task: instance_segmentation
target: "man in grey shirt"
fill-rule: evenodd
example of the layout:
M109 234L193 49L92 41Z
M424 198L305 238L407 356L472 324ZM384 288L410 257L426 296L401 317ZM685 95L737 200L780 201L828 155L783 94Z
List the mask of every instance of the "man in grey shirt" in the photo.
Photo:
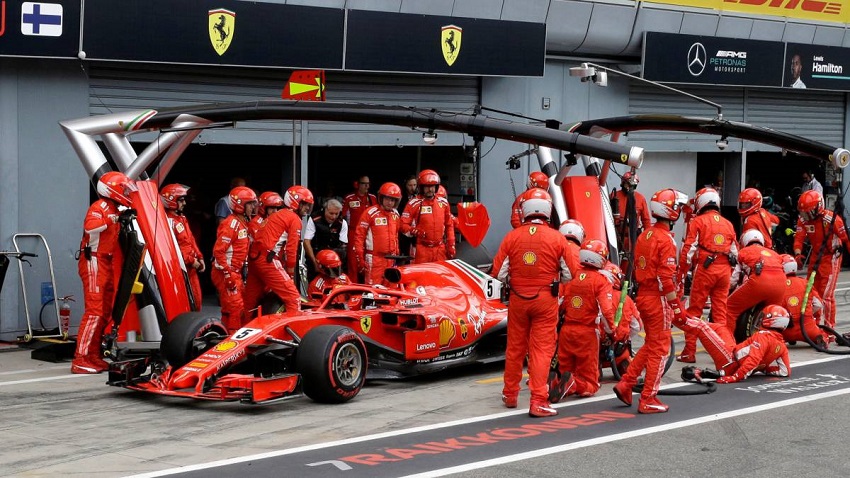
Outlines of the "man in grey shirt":
M803 184L801 188L801 193L811 190L815 190L823 195L823 188L821 184L816 179L812 170L805 170L802 175Z

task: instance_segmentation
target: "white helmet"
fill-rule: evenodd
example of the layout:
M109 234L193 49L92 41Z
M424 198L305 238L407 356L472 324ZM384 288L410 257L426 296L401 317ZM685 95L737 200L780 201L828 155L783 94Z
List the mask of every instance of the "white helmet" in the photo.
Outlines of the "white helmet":
M665 189L656 192L650 199L650 207L651 215L656 218L669 220L675 222L679 217L681 212L688 201L688 196L681 192L673 189Z
M700 213L706 207L713 206L719 210L721 202L720 196L716 190L712 188L704 188L696 193L695 202L695 208L697 213Z
M549 220L552 209L552 200L549 193L539 188L533 188L524 192L521 196L520 206L522 213L523 221L536 217Z
M783 263L783 269L786 276L791 275L796 275L798 268L797 263L794 257L789 254L782 254L780 257Z
M579 254L579 259L580 263L597 269L602 269L608 261L608 249L605 243L597 239L590 239L582 244Z
M765 242L764 236L759 230L755 229L751 229L744 232L741 237L741 243L742 247L746 247L755 242L763 246L764 246Z
M558 231L569 240L573 240L580 245L584 242L585 232L583 226L579 221L572 219L567 219L561 223Z

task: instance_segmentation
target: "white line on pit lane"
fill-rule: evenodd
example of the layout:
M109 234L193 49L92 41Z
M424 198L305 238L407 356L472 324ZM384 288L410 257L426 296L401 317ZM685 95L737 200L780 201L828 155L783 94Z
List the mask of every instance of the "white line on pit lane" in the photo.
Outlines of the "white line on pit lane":
M233 458L207 463L186 466L127 476L126 478L150 478L170 475L224 466L249 461L259 460L309 451L403 435L496 419L513 415L528 414L527 410L518 410L428 425L329 442L322 443L264 453ZM554 408L563 408L616 398L611 394L553 405ZM849 356L832 356L804 362L792 363L792 368L845 359ZM693 384L688 382L682 382L660 387L665 390L687 386ZM610 439L610 437L605 437L582 442L589 446L598 443L588 443L604 439ZM684 422L688 426L702 422L689 423L699 419L692 419ZM423 474L413 476L443 476ZM821 394L816 397L827 398L825 394ZM846 389L843 393L850 393L850 389ZM755 410L747 413L753 413L761 410ZM455 473L451 471L443 474ZM654 430L648 433L662 430ZM481 468L493 465L485 465ZM616 438L622 439L631 437Z
M59 366L55 366L45 367L37 369L26 369L0 372L0 376L9 375L37 372L49 370L64 369L68 369L68 365L61 365Z
M89 374L70 374L64 375L39 378L19 380L15 381L0 382L0 387L30 383L58 380L77 378L80 378L90 376Z
M687 427L734 417L832 397L841 395L850 394L850 388L848 388L756 406L657 426L582 441L488 460L406 476L401 478L425 478L436 477L494 466L597 445L675 429Z

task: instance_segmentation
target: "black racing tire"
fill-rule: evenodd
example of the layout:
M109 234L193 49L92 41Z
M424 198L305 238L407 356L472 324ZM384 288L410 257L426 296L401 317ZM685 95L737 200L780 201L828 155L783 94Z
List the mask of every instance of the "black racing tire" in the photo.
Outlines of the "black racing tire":
M220 317L201 312L188 312L179 315L167 325L161 341L160 350L162 355L172 367L179 368L194 359L229 335Z
M737 344L742 342L755 333L758 328L758 318L764 304L759 304L754 307L747 310L739 316L735 326L734 337Z
M671 339L667 358L662 374L663 377L671 367L675 359L676 350L675 348L675 344ZM633 360L624 360L618 363L616 368L619 369L613 373L618 380L625 374L632 361ZM632 359L637 353L640 348L633 340L629 345L631 352ZM612 372L613 370L615 367L612 367Z
M299 345L296 356L296 370L302 377L302 387L305 395L318 403L343 403L355 397L361 390L365 382L368 362L365 345L361 338L351 329L344 326L326 325L314 328L306 334Z

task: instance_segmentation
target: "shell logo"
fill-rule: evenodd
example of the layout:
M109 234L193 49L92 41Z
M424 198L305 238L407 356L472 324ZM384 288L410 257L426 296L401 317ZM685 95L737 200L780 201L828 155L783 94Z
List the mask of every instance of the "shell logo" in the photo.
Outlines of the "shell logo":
M536 262L536 255L533 251L529 251L524 253L523 252L522 259L524 264L527 265L534 265Z
M578 296L573 296L570 301L570 303L572 307L577 309L581 307L583 303L582 297Z
M215 351L222 352L228 351L236 347L237 343L233 341L224 341L226 342L219 343L214 349Z
M443 318L440 322L439 327L439 341L441 347L447 347L451 341L456 335L455 328L451 320L447 318Z
M798 297L797 296L793 296L788 299L788 304L793 307L799 305L800 301Z
M713 239L713 241L716 245L720 245L724 244L725 240L724 236L721 234L716 234Z
M640 269L645 269L647 265L647 262L645 257L644 256L640 256L638 259L637 264Z

